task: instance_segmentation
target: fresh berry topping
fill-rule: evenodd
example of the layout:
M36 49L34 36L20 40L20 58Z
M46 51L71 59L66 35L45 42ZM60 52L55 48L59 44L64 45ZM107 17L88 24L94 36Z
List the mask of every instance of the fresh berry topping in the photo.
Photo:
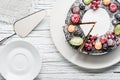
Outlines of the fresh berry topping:
M81 3L79 7L80 7L80 10L85 10L85 6Z
M91 40L86 41L89 43L91 43Z
M97 10L99 7L99 5L96 5Z
M106 44L103 44L103 50L106 51L108 50L108 44L104 43Z
M118 14L115 14L115 18L120 21L120 13L116 13Z
M93 47L96 43L94 42L92 43Z
M97 39L97 36L90 36L90 40L93 41Z
M80 10L79 6L76 6L72 8L72 12L75 14L80 12Z
M110 33L109 30L108 32L106 32L107 37Z
M118 41L120 40L116 41L116 45L119 46L120 45L120 41Z
M106 34L106 37L109 39L114 39L115 37L115 33L113 32L108 31Z
M114 39L116 37L113 35L111 35L111 38Z
M80 15L78 14L73 14L71 19L74 24L78 23L80 19Z
M92 46L95 46L96 42L95 41L97 38L97 36L95 36L89 35L88 39L85 44L85 49L89 51L92 50L93 50L94 47Z
M112 39L108 39L107 42L108 46L114 46L114 41Z
M111 3L109 7L110 11L112 12L116 12L118 9L118 5L115 3Z
M119 24L118 23L118 22L115 18L113 21L112 19L112 24L115 25Z
M87 43L85 43L85 47L88 47L89 44Z
M108 35L107 38L110 39L112 38L111 35Z
M92 2L92 4L96 4L98 2L94 0Z
M107 42L107 38L103 36L101 37L100 38L100 42L103 44Z
M89 43L86 49L88 50L91 50L93 46L92 46L91 42L90 45Z
M96 1L96 5L99 5L100 3L100 1L98 1L100 0Z
M94 37L92 36L91 35L90 40L94 40Z
M91 6L90 4L90 8L94 10L94 11L98 9L100 4L100 0L93 0Z
M96 10L98 9L95 7L93 7L94 12Z
M92 10L94 8L94 4L91 4L90 7Z
M94 38L95 41L97 38L97 36L93 36Z

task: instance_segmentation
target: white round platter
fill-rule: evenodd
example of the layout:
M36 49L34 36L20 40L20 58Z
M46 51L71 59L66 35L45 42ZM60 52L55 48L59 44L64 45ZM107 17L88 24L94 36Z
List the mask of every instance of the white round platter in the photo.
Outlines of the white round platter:
M120 49L119 49L120 47L119 47L110 53L109 53L105 55L97 56L93 56L87 55L80 53L72 48L71 47L67 42L64 35L63 28L62 26L66 25L65 24L65 20L68 12L71 6L74 2L76 0L57 0L57 1L51 14L52 18L51 16L51 26L50 24L51 28L50 26L51 31L51 35L54 43L56 47L64 58L65 58L72 63L79 66L80 67L87 69L101 69L109 67L119 62L120 60Z

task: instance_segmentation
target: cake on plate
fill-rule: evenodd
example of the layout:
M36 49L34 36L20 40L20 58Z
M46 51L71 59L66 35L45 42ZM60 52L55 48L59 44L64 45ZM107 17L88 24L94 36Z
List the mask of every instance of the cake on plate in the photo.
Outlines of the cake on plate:
M120 43L120 2L117 0L76 0L70 8L67 15L65 22L65 26L63 28L63 32L64 30L65 37L67 41L72 48L77 50L85 54L92 55L102 55L110 52L118 47Z

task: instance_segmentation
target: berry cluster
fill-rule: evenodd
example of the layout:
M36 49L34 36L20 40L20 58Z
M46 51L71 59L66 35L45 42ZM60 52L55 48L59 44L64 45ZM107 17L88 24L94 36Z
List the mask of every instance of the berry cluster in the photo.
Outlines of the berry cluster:
M110 49L111 46L111 48L119 45L120 43L119 39L115 34L114 32L107 32L105 35L100 37L100 41L102 44L102 48L104 51L108 51L106 50Z
M89 51L92 50L92 49L95 44L95 42L97 38L97 36L93 36L91 34L86 42L84 48L85 46L85 49Z
M84 10L85 8L85 7L81 2L81 4L74 6L71 10L72 12L71 21L73 24L77 24L80 20L81 18L80 11Z
M85 46L84 46L87 51L91 51L94 47L96 50L104 49L102 50L106 51L108 50L108 47L112 47L117 46L120 44L120 42L118 38L115 34L114 32L108 32L103 36L101 36L98 40L98 37L96 36L92 36L91 34L85 44Z
M90 6L91 9L96 10L98 9L100 4L100 0L93 0Z
M107 42L107 38L105 36L101 36L103 37L100 37L100 42L103 44Z
M109 46L111 47L116 45L118 46L120 43L118 38L115 34L114 32L107 32L106 34L108 47Z

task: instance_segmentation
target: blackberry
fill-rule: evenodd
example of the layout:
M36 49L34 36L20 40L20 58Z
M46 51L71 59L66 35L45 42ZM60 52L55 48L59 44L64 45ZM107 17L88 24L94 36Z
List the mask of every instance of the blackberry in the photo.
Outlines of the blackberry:
M118 23L118 21L114 19L113 21L112 19L112 24L115 25L119 24Z
M80 10L85 10L85 6L81 3L79 7L80 7Z
M120 21L120 13L116 14L115 13L115 18Z
M107 51L108 49L108 44L103 44L103 46L102 46L104 51Z

